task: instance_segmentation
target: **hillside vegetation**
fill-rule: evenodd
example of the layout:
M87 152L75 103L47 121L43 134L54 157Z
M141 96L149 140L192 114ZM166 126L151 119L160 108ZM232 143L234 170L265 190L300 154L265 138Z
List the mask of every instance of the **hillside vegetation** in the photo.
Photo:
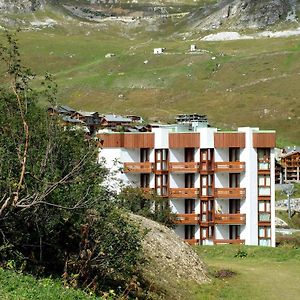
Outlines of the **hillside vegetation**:
M189 17L125 21L121 20L98 22L88 22L67 16L64 10L49 8L30 15L17 15L25 23L21 26L28 29L18 35L20 41L23 57L27 64L39 74L49 71L53 74L59 86L59 101L79 109L96 110L102 113L112 112L141 114L149 120L173 121L174 115L178 113L200 113L207 114L212 125L227 129L235 128L239 126L256 126L266 129L276 129L278 133L278 145L300 144L300 130L299 121L300 109L299 98L300 36L293 36L285 38L268 38L214 42L200 41L208 32L191 29ZM166 47L165 54L158 56L153 55L153 47ZM196 44L199 50L195 53L189 53L190 44ZM104 56L109 53L116 54L109 59ZM46 25L50 17L52 21L51 27ZM277 29L283 28L288 25L280 25ZM43 25L37 26L38 21Z

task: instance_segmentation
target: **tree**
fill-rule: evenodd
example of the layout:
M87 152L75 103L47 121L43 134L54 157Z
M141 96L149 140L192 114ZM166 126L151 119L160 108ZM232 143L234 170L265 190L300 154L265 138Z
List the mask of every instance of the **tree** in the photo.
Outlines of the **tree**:
M34 76L30 70L22 66L19 49L15 35L7 34L7 43L0 46L1 69L5 69L0 90L0 235L2 242L0 246L0 259L3 266L9 260L14 260L18 266L42 275L51 273L60 276L63 272L66 282L74 281L71 274L76 274L76 285L80 287L91 288L98 292L102 289L118 286L125 288L137 271L141 253L140 235L137 229L126 220L121 211L115 208L109 192L102 184L108 171L96 162L97 148L93 140L85 140L83 131L66 129L60 126L56 117L50 116L39 105L40 101L48 101L53 105L55 101L56 86L53 82L51 76L47 74L40 90L33 88Z

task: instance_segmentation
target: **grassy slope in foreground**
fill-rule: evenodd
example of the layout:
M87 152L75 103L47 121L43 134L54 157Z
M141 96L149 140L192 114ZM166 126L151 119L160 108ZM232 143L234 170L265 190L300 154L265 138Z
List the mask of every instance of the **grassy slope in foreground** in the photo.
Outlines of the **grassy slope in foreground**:
M171 121L175 113L194 112L207 114L212 124L225 129L235 128L239 126L258 126L264 129L275 129L278 133L278 144L300 144L300 128L299 124L300 106L299 99L300 37L276 39L246 40L223 42L208 42L196 41L198 48L209 52L193 54L186 53L190 45L195 42L183 39L177 32L184 32L184 28L178 20L176 24L169 20L156 28L161 31L146 31L149 25L141 23L139 27L118 23L90 24L66 18L62 15L51 13L51 18L57 19L60 25L52 29L22 32L19 36L21 49L26 63L38 74L42 74L46 71L53 73L59 85L59 102L71 105L79 109L96 110L100 112L131 113L140 114L149 119L160 119L164 121ZM167 47L167 54L156 56L152 54L154 47ZM116 57L104 58L106 53L115 53ZM45 19L48 13L40 13L39 18Z
M197 247L196 250L207 264L212 273L221 269L228 269L237 273L236 275L230 278L218 279L213 279L212 284L206 285L196 290L192 299L197 300L212 299L249 300L282 299L289 300L298 299L300 292L300 249L282 248L255 247L239 246L230 246L205 246ZM239 249L247 253L247 258L237 258L235 255Z
M28 275L18 274L14 272L6 270L0 269L0 300L35 300L39 299L44 300L61 300L59 299L68 300L99 300L103 298L101 298L90 296L79 290L69 289L63 288L61 282L50 279L40 279L38 280L33 277Z

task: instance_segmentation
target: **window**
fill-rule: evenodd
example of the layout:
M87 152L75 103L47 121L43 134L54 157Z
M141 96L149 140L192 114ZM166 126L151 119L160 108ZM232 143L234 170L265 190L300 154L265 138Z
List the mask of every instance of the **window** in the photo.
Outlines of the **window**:
M185 174L185 188L194 188L195 178L194 174Z
M195 150L195 148L185 148L185 162L194 162Z
M209 196L213 196L213 175L211 174L207 175L202 175L201 178L201 195L205 197Z
M267 226L259 226L258 229L258 231L259 245L266 246L270 246L271 244L271 227Z
M158 196L167 196L168 194L168 176L167 174L163 174L161 175L155 175L155 186L156 192Z
M186 225L185 228L185 239L194 239L195 237L195 225Z
M270 170L270 149L266 148L259 148L261 149L257 149L258 163L258 169L261 170Z
M204 171L208 171L213 170L214 154L214 149L201 149L200 152L200 162L201 170Z
M140 177L140 184L141 188L149 188L150 184L150 174L141 174Z
M140 151L140 162L149 162L150 158L150 149L148 148L141 148Z
M230 173L229 176L229 187L232 188L239 188L240 186L240 174L236 173Z
M185 199L185 213L188 214L194 214L195 212L195 199Z
M271 220L271 205L270 201L261 201L261 199L258 203L258 213L259 211L258 217L258 221L261 222L270 222Z
M155 150L155 167L156 171L167 171L168 169L168 158L169 152L168 154L168 149L157 149L159 150Z
M258 178L258 192L259 196L270 196L271 194L271 184L270 175L259 175Z
M229 161L232 162L236 162L240 160L240 148L229 148Z

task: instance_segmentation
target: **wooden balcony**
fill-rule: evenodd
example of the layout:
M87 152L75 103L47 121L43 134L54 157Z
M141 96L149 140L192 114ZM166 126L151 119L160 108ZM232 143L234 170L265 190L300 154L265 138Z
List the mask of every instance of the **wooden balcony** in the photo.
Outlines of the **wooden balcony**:
M244 188L215 188L215 198L228 199L244 199L246 195L246 189Z
M126 162L128 163L124 163L124 173L151 173L153 169L153 163L147 162L143 162L135 163L137 162L132 163Z
M169 191L169 197L172 198L197 198L199 194L199 189L195 188L170 188Z
M199 239L185 239L184 241L190 245L198 245L200 241Z
M199 214L177 214L176 217L176 219L174 223L178 225L187 225L191 224L191 225L200 223L199 222Z
M215 165L215 172L221 172L232 173L236 173L245 172L245 162L216 162Z
M214 244L244 244L245 242L245 240L237 239L215 239L214 242Z
M198 172L199 168L199 163L195 162L170 162L169 165L169 171L175 173L194 173Z
M246 215L244 214L215 214L215 224L236 225L246 224Z

